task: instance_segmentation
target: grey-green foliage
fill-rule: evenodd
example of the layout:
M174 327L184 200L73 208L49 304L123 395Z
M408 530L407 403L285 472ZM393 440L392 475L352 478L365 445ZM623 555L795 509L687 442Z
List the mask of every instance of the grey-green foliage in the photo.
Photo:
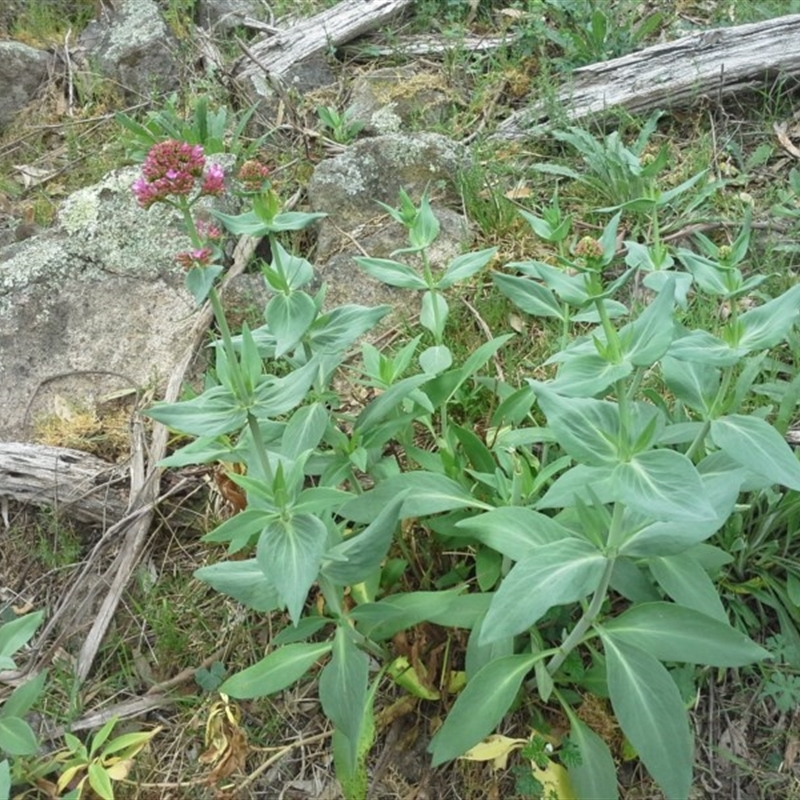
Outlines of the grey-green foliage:
M0 707L0 751L13 759L14 757L32 755L39 749L39 742L35 732L24 718L41 694L47 677L45 670L17 686ZM15 669L15 663L12 657L33 637L44 616L44 611L26 615L0 625L0 670ZM9 800L11 788L11 762L3 759L0 763L0 800Z
M430 745L435 764L457 757L490 733L513 704L527 679L544 701L560 703L571 720L575 756L568 766L576 788L617 786L608 744L574 715L569 687L608 693L623 731L667 797L687 797L692 776L692 737L682 696L666 664L677 662L735 668L767 657L767 652L730 625L707 565L723 563L727 554L708 542L733 514L741 491L779 486L800 490L800 464L777 431L747 405L761 353L792 336L800 304L800 285L748 311L737 307L712 330L690 329L681 317L692 293L715 287L710 271L728 278L749 238L748 225L734 254L711 252L704 243L703 279L684 271L665 248L616 252L620 210L597 239L568 244L568 225L555 202L546 215L525 216L557 249L556 263L523 262L493 276L496 283L525 313L558 317L565 334L549 360L555 378L508 386L484 371L511 337L494 337L458 363L447 343L448 292L486 267L495 251L463 254L438 271L426 258L439 229L426 196L417 205L406 195L390 215L408 230L409 244L389 259L359 258L361 268L388 284L422 294L421 333L392 357L364 344L361 368L345 364L346 350L388 310L353 306L323 311L324 290L309 295L311 264L281 247L276 237L286 228L275 205L222 219L232 232L270 236L273 259L263 272L274 293L261 328L231 338L221 315L215 385L191 400L151 408L149 415L177 430L201 436L164 462L173 465L220 460L242 464L244 474L229 475L247 495L247 508L208 534L206 540L253 554L199 569L196 577L261 613L286 608L295 627L262 660L226 680L219 689L236 698L281 692L325 660L318 678L322 708L336 726L336 769L350 797L362 797L365 751L372 739L370 658L388 666L392 636L422 622L470 630L465 687ZM389 590L384 567L394 546L411 563L398 522L413 518L451 549L474 552L475 582L402 592ZM331 378L338 369L376 392L357 413L342 409ZM494 409L484 436L463 416L465 398L476 385L494 394ZM637 272L653 294L641 305L625 292ZM307 611L307 594L314 585L325 603ZM301 215L291 218L291 230L314 221ZM656 378L669 392L654 392L644 385ZM204 289L221 314L212 285ZM419 447L420 431L434 446ZM418 355L424 334L433 342ZM421 267L406 259L422 255Z

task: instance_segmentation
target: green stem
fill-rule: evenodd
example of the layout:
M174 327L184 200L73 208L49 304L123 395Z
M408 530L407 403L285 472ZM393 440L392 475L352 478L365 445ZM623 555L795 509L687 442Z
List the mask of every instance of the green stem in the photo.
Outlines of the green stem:
M734 372L733 366L725 368L720 387L712 404L709 414L709 418L716 418L724 409L724 404Z
M252 413L248 411L247 416L248 427L250 431L258 461L261 468L264 479L268 484L272 485L273 481L273 476L266 447L257 419Z
M563 351L567 346L569 342L570 324L570 319L569 304L565 302L562 306L562 326L559 349Z
M599 298L594 301L601 323L604 332L606 336L609 359L613 364L619 364L622 360L622 356L621 347L617 331L611 321L604 303L602 299Z
M250 393L247 389L241 370L239 360L232 342L232 337L217 289L212 286L209 292L208 298L211 306L221 335L223 346L238 398L246 407L250 405Z
M615 559L611 557L607 562L599 583L592 598L591 603L567 638L559 648L557 652L547 664L547 669L550 675L554 675L572 651L581 641L599 614L607 593L614 565Z
M623 378L615 382L615 391L618 405L620 426L619 439L620 457L626 459L630 459L631 433L631 406L628 393Z
M703 423L701 429L693 441L686 453L687 458L693 461L697 453L703 444L706 437L710 429L710 420L706 419Z

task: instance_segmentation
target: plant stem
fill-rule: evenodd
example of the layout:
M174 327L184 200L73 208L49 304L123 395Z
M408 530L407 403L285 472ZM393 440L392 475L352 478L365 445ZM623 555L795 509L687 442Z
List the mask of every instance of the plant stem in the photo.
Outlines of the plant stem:
M253 441L256 454L265 480L271 485L273 482L273 476L266 447L259 427L257 418L248 410L247 417L247 422Z
M231 332L216 288L212 286L208 296L221 335L223 346L239 399L244 405L249 405L250 397L241 371L238 357L233 346Z
M599 614L606 596L616 558L610 558L607 562L599 583L592 598L591 603L567 638L559 648L557 652L547 664L547 671L552 676L564 662L570 653L580 642Z
M602 299L598 298L594 302L599 315L603 330L606 335L607 345L609 349L608 353L613 364L619 364L622 360L622 356L619 338L616 328L613 326L604 303Z
M710 420L704 420L702 427L693 441L686 453L687 458L693 460L698 451L702 445L710 429Z

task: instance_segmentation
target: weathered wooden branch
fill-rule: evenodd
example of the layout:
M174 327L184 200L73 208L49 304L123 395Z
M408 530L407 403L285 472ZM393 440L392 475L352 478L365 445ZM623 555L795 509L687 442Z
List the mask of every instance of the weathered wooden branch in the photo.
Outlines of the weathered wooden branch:
M425 56L440 56L455 50L476 53L488 52L513 44L519 37L513 34L507 34L499 36L486 36L468 35L455 39L435 34L407 36L393 38L391 45L372 45L366 50L356 44L343 47L345 53L368 57L380 57L401 55L406 57Z
M798 75L800 71L800 15L788 15L764 22L711 30L654 46L626 56L577 69L558 93L555 103L574 122L590 116L600 116L614 108L622 108L634 113L643 113L659 108L685 107L705 96L712 99L762 85L765 78ZM538 126L546 127L550 121L548 109L554 106L543 101L513 114L499 125L495 138L514 139L530 135Z
M234 68L235 79L243 85L246 92L251 85L257 89L268 83L278 87L291 69L300 62L310 57L324 52L330 48L339 46L383 24L396 14L412 5L412 0L344 0L335 6L314 16L299 21L294 25L276 34L271 31L261 39L247 47L247 53Z
M79 522L107 526L119 521L125 514L128 503L127 475L123 469L86 453L70 449L23 443L0 443L0 498L10 498L21 503L49 507Z

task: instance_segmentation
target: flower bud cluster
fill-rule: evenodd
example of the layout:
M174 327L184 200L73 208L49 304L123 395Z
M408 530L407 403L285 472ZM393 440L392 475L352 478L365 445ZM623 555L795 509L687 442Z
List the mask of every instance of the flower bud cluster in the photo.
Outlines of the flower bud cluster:
M184 252L179 253L175 256L175 260L179 265L188 270L194 267L204 267L210 265L214 259L214 253L212 249L208 247L203 247Z
M156 203L179 197L188 198L194 194L194 200L201 196L218 196L224 192L224 172L218 164L211 164L206 170L206 160L202 145L194 145L174 140L169 140L155 144L150 150L142 167L142 176L133 182L132 189L140 206L146 209Z
M244 190L248 192L258 192L262 190L268 178L270 171L268 167L257 160L252 159L243 163L237 175L238 180L240 181Z

